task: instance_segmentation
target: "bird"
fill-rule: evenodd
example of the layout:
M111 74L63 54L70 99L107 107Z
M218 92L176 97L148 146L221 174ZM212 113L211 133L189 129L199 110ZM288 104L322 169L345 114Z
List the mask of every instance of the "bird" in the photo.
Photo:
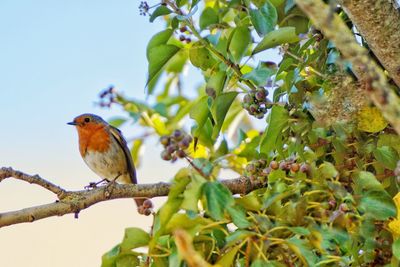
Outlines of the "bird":
M136 170L126 141L119 129L109 124L99 116L94 114L87 113L74 117L73 121L66 123L73 126L77 129L79 141L79 151L84 161L92 171L102 178L103 180L125 184L137 184ZM135 199L140 214L140 208L145 200L136 198Z

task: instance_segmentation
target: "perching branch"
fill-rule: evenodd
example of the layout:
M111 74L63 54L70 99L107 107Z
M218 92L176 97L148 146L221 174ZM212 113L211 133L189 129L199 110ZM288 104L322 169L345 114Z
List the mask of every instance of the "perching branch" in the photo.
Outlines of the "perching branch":
M355 73L360 81L366 84L366 88L369 90L368 95L374 104L381 110L383 115L387 120L391 124L398 134L400 134L400 100L389 84L383 70L379 67L377 63L370 58L366 49L357 43L353 34L348 28L346 24L331 10L331 8L320 0L296 0L297 5L302 9L313 22L315 26L321 30L327 38L331 40L342 54L344 58L351 62ZM370 26L374 27L375 25Z
M132 198L150 198L163 196L167 196L172 185L169 183L143 184L133 185L135 184L118 184L114 183L109 185L94 188L89 190L69 191L61 188L42 178L37 175L29 175L11 168L0 168L0 182L7 178L13 178L31 183L36 184L52 192L57 195L58 199L53 203L46 204L27 208L15 211L0 213L0 228L6 226L15 224L36 221L45 218L55 216L61 216L67 214L73 213L77 214L81 211L97 203L111 199ZM263 183L259 181L253 183L249 178L243 177L229 180L223 180L222 182L233 194L242 194L247 193L255 189L263 187Z

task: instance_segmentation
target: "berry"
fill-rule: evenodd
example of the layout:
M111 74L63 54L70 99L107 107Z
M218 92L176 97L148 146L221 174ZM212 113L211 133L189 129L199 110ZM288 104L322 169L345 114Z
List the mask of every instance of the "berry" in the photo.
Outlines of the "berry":
M176 145L172 144L171 144L169 145L168 145L166 149L167 153L171 154L175 152L177 149Z
M270 162L269 167L273 170L277 170L279 167L279 165L277 161L274 160Z
M183 41L187 40L186 39L184 35L180 35L179 38L179 40L183 42Z
M268 168L264 168L261 173L261 175L267 177L270 173L272 171L270 167L266 167Z
M153 204L151 200L150 199L146 199L143 203L144 204L142 204L145 209L149 209L153 208Z
M160 141L160 142L164 147L168 146L170 142L170 138L168 136L164 135L165 136L161 136Z
M182 140L184 136L181 130L175 130L173 133L173 137L178 141Z
M290 165L284 160L279 163L279 167L281 170L285 170L285 171L290 169Z
M251 104L249 109L250 113L254 114L258 112L258 108L260 107L256 104Z
M290 167L290 170L295 173L297 173L299 171L300 167L298 163L292 163Z
M179 32L183 32L182 33L186 31L187 31L187 27L186 26L182 26L179 30L181 31Z
M245 103L249 103L249 104L253 102L253 98L248 94L246 94L243 99L244 104Z
M145 209L143 214L146 216L152 215L150 214L152 213L151 209Z
M179 158L183 158L187 155L186 154L183 150L177 150L176 153L177 157Z
M264 88L259 88L256 93L255 96L255 98L259 101L264 101L266 97L266 92Z
M310 170L310 166L308 164L304 163L302 165L301 163L300 170L303 174L304 173L309 174Z
M165 150L164 149L161 153L161 158L164 160L168 161L172 159L172 157L170 153L169 153Z

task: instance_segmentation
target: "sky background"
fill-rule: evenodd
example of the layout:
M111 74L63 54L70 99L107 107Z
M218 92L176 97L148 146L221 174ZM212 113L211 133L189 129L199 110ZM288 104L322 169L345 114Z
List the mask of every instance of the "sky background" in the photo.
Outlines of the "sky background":
M162 28L162 22L149 23L147 17L140 16L138 11L139 1L133 0L106 1L102 0L71 0L67 1L23 0L0 0L0 7L0 117L1 121L0 142L0 166L10 166L30 174L37 174L69 190L80 190L90 182L99 179L84 163L79 154L76 129L65 124L77 115L87 112L96 113L106 119L122 114L118 108L110 110L102 109L94 104L100 91L112 84L127 96L143 100L147 66L145 50L148 39ZM81 212L78 221L71 215L49 218L29 224L20 224L0 229L0 265L13 267L26 266L78 267L99 266L102 254L121 241L125 227L140 227L149 228L150 218L137 215L134 203L131 199L103 202ZM55 201L55 196L40 187L11 179L0 182L0 213ZM143 164L138 170L139 182L148 183L170 180L178 166L162 161L159 156L160 148L154 140L144 153ZM123 127L125 137L135 136L134 130L130 127Z
M112 85L128 97L146 101L144 90L147 72L146 45L152 36L163 29L163 22L158 18L153 24L145 17L139 15L139 0L84 0L55 1L51 0L0 0L0 117L1 121L0 142L0 167L10 167L31 174L39 174L44 178L68 190L80 190L90 183L100 179L85 165L78 151L78 137L75 129L65 124L81 113L95 113L107 120L123 114L119 108L102 109L96 103L100 91ZM81 267L100 266L102 255L121 241L126 227L140 227L149 231L151 218L138 215L132 199L105 201L80 212L78 220L72 214L48 218L32 223L21 224L0 228L0 265L10 267L28 266L35 267ZM0 213L53 202L57 199L54 195L40 187L10 178L0 183ZM139 183L151 183L170 181L178 168L186 165L182 162L171 164L160 159L161 148L156 139L150 139L137 172ZM197 70L190 69L183 83L183 90L189 94L200 83L202 78ZM121 128L127 140L138 135L137 128L126 125ZM258 54L265 60L279 62L277 50ZM155 199L156 209L162 204L162 199Z

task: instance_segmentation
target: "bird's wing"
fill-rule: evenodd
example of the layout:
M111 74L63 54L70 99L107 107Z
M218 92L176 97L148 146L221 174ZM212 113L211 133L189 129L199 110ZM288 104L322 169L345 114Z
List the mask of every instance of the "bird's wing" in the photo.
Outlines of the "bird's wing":
M124 153L127 164L128 171L131 179L132 184L137 184L136 172L132 158L131 154L129 150L126 142L120 130L110 125L110 133L111 131L113 137L117 142L123 151Z

